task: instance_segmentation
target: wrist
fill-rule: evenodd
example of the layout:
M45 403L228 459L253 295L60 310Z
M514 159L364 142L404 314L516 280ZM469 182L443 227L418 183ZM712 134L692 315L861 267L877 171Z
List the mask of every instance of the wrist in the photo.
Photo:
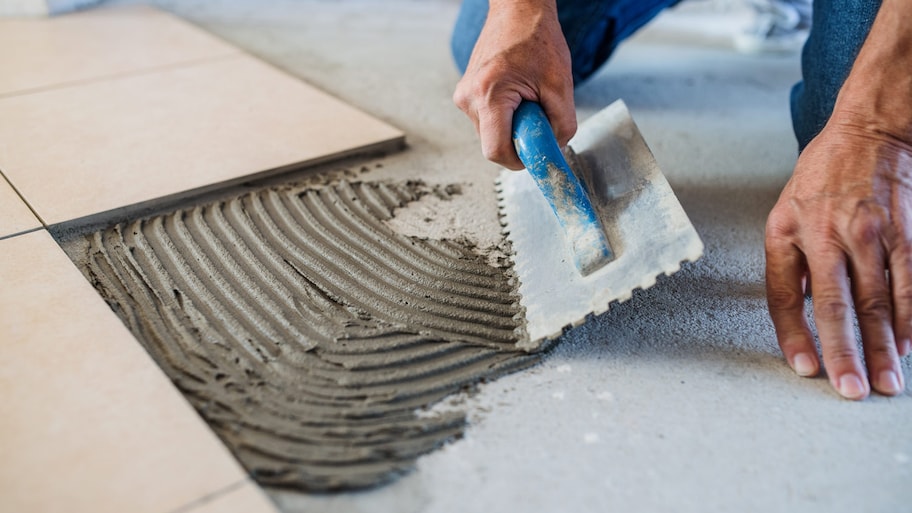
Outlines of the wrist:
M838 96L831 118L833 125L867 133L881 135L908 144L912 142L912 84L912 11L903 2L885 0L867 38Z
M505 15L510 16L520 16L526 19L530 19L529 16L539 18L543 16L548 16L557 19L557 9L556 0L489 0L489 16Z
M489 0L489 11L493 11L505 9L516 9L523 10L528 9L551 10L556 11L556 0Z

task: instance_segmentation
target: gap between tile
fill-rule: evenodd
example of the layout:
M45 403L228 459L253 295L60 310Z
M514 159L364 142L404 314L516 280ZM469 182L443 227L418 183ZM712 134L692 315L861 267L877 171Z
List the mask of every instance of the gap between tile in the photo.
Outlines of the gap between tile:
M19 236L43 230L46 228L42 227L38 227L32 229L21 231L6 235L0 236L0 241Z
M24 91L36 91L74 83L115 77L121 74L173 64L235 54L240 51L237 47L187 21L169 12L151 7L138 5L101 8L44 19L0 19L0 47L8 51L0 51L0 67L10 72L0 78L0 93L7 96ZM17 48L26 48L27 52L13 51Z
M136 70L107 74L85 79L66 81L44 86L4 93L0 93L0 100L55 90L81 86L90 84L131 77L155 74L165 71L196 66L210 62L234 58L240 55L250 55L245 52L239 50L233 53L227 53L223 55L202 58L144 68Z
M0 240L37 231L46 228L46 225L37 213L14 185L10 181L0 169L0 188L6 188L2 195L7 196L7 200L11 196L18 199L18 205L11 205L8 209L4 208L3 214L7 219L1 220L5 222L12 218L13 227L9 233L4 233L0 232ZM31 215L34 219L27 220L22 218L27 218Z
M259 488L257 484L249 477L247 477L221 489L194 500L167 513L190 513L201 509L211 505L218 500L242 489L246 486L253 486Z

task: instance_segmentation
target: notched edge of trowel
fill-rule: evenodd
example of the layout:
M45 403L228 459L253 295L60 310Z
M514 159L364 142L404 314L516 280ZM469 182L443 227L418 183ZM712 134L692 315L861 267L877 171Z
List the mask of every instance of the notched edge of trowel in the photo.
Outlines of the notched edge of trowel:
M533 337L528 328L529 323L528 317L524 325L526 338L517 342L516 347L527 352L548 351L553 348L557 340L569 330L581 326L591 319L607 312L615 305L621 304L632 299L637 292L649 289L656 285L662 277L669 277L678 272L687 264L695 262L703 256L704 248L703 242L699 240L699 245L687 256L653 275L644 276L642 281L638 285L620 292L617 297L579 317L567 322L556 329L545 334ZM495 191L499 202L498 215L502 234L510 243L512 249L508 256L514 267L513 274L518 283L516 293L523 312L527 311L520 288L523 280L521 274L516 268L516 258L515 245L510 237L511 232L510 225L503 210L503 192L501 180L495 179Z

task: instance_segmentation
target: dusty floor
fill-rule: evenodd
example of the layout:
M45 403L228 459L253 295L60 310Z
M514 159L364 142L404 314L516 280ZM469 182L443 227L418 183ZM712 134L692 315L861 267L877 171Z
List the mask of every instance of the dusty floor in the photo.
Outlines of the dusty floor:
M801 379L789 371L776 346L764 301L762 239L765 217L790 172L796 153L788 116L787 92L799 75L797 57L744 57L729 49L723 33L743 16L687 7L664 16L619 51L604 70L578 90L577 105L582 119L619 97L624 99L707 247L702 261L568 334L541 366L486 384L477 395L454 400L473 420L464 439L419 460L417 470L398 482L371 492L330 496L276 493L272 496L285 511L733 511L899 511L912 502L912 442L906 430L912 415L910 392L892 399L874 397L860 404L840 400L824 379ZM481 246L495 244L499 230L492 181L497 169L482 160L469 122L451 105L450 96L458 76L449 59L447 41L457 1L277 1L262 5L240 0L169 1L156 3L406 131L410 149L385 159L375 178L406 172L434 184L464 182L464 194L438 210L433 204L402 221L415 235L462 233ZM907 382L912 380L912 366L905 360Z

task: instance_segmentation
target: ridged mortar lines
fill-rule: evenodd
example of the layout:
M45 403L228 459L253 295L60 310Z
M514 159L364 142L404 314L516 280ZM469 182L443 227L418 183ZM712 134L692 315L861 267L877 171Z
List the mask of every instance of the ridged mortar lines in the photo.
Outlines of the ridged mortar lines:
M87 237L86 274L148 351L261 484L317 491L370 486L385 482L411 467L415 459L463 432L465 414L454 412L417 416L416 411L476 382L527 366L538 360L516 347L525 337L523 316L509 268L492 266L468 245L452 241L421 240L395 233L385 223L402 206L434 191L420 182L374 183L341 181L327 185L264 190L236 198L111 227Z

